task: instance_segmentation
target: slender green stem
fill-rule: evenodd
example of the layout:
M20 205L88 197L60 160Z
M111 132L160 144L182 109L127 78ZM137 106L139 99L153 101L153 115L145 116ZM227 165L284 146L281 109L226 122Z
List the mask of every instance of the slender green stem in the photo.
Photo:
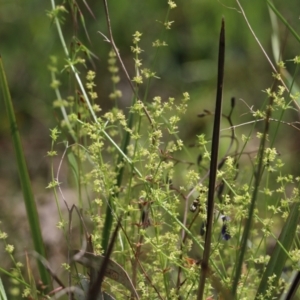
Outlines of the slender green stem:
M257 168L255 172L254 181L254 188L249 209L248 215L245 226L240 245L240 251L238 260L236 266L234 279L232 287L232 297L236 297L237 288L239 280L241 275L242 267L246 250L248 237L250 233L251 226L253 219L254 211L258 194L260 183L264 168L263 162L265 146L267 138L267 135L269 131L269 127L271 114L271 108L273 101L271 97L267 109L264 133L262 137L258 154L258 161Z
M273 3L269 0L266 0L266 1L268 5L277 16L290 31L294 37L295 37L298 42L300 42L300 37L297 33L287 21L282 15L276 8Z

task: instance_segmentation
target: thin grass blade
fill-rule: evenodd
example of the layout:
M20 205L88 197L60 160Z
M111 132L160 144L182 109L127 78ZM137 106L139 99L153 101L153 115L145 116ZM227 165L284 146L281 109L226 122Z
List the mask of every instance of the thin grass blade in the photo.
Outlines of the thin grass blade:
M108 244L111 230L113 221L113 214L112 210L113 206L113 198L111 195L108 200L108 202L106 210L105 221L103 229L102 238L102 248L106 251ZM130 136L130 132L126 131L123 138L121 147L122 151L126 156L127 154L127 148L130 142L131 137ZM120 187L122 182L124 171L124 165L120 168L117 167L115 171L118 173L117 178L116 187ZM131 129L133 125L133 117L134 117L132 113L129 113L129 118L127 122L127 126ZM123 160L123 155L119 154L118 160L116 165L118 166ZM118 193L117 192L114 196L114 197L118 197Z
M245 226L240 244L240 252L237 260L233 282L232 287L232 295L235 299L242 270L242 266L243 264L247 246L248 238L249 237L253 219L254 217L254 211L256 206L256 202L258 195L260 184L264 169L263 159L264 157L264 152L266 147L267 137L269 130L273 101L273 97L270 97L269 101L269 105L267 105L266 112L265 126L263 134L261 140L257 158L257 167L255 171L254 176L253 192L251 198L251 202L249 208L248 215L245 224ZM275 86L273 84L272 93Z
M1 278L0 279L0 300L7 300L6 292L5 291Z
M46 257L46 252L44 247L38 215L36 206L32 190L27 167L23 151L20 137L15 116L12 102L1 56L0 57L0 86L2 97L6 107L7 115L10 126L11 133L14 147L16 155L16 159L25 205L29 224L33 241L35 251L41 255L42 257ZM41 279L46 286L51 287L51 281L50 276L47 272L42 263L38 260L38 266L41 278Z
M300 202L293 204L287 220L283 227L278 240L272 254L269 262L263 275L259 286L257 292L255 299L258 299L259 295L263 295L265 300L276 298L277 295L271 294L269 290L267 294L266 292L270 289L269 278L274 275L277 277L272 282L272 286L277 286L278 281L281 276L286 261L288 257L287 253L290 249L293 243L296 232L297 226L299 224L300 210Z
M300 37L297 33L287 21L282 15L276 8L273 3L269 0L267 0L267 3L268 5L271 9L284 24L288 28L291 33L296 39L300 44Z

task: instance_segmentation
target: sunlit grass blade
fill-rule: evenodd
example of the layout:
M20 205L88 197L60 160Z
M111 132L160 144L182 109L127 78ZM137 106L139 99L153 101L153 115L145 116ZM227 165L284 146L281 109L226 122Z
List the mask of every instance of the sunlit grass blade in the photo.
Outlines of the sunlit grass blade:
M297 33L287 21L282 15L276 8L273 3L269 0L266 0L268 5L271 9L284 24L289 30L296 39L299 43L300 41L300 37Z
M275 299L276 295L273 294L268 291L270 287L269 281L270 277L275 275L276 277L272 282L272 286L277 286L278 281L281 276L286 261L288 257L287 253L290 249L294 240L295 235L297 227L299 223L300 211L299 212L300 204L299 202L293 205L287 220L284 225L280 234L279 238L273 251L269 262L266 268L259 285L255 299L260 299L259 296L263 295L264 299Z
M0 300L7 300L6 292L5 291L1 278L0 279Z
M38 215L36 206L32 190L26 163L22 147L20 137L14 112L13 106L9 89L1 57L0 58L0 86L2 97L6 107L7 115L10 126L11 134L16 155L16 161L18 169L27 215L28 221L29 223L35 251L41 255L42 257L46 257L46 252L44 247ZM43 265L39 260L38 262L38 266L41 278L44 284L48 286L48 288L51 287L51 282L50 277Z
M271 43L272 41L272 49L274 58L277 63L278 63L282 60L283 50L285 46L280 46L280 35L277 16L274 12L274 11L269 5L269 13L273 31L272 36ZM280 73L286 80L286 82L289 88L290 93L295 95L300 93L299 92L299 87L295 80L297 75L299 71L299 64L296 64L296 68L295 69L293 77L286 68L282 67L280 67L280 64L278 65ZM296 99L296 100L299 105L299 99ZM285 44L287 39L288 38L285 38ZM288 27L287 30L289 30Z

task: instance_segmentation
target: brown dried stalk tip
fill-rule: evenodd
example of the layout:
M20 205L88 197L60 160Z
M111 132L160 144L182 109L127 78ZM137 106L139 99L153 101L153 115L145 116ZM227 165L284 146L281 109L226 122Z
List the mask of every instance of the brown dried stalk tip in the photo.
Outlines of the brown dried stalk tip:
M205 117L207 114L203 113L201 113L197 115L199 118Z
M235 106L235 97L232 97L231 100L231 108L234 108Z

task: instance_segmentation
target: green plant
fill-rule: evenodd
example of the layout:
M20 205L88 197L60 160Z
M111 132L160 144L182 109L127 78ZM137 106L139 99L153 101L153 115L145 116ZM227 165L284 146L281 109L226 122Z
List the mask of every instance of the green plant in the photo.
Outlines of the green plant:
M34 244L34 248L37 253L43 257L45 257L46 253L43 242L35 203L32 191L28 172L21 144L18 127L15 118L14 111L10 94L2 61L0 56L0 81L3 98L6 108L9 121L12 139L14 144L14 148L16 153L16 159L18 167L20 180L24 198L27 214L28 222L29 222L32 235L32 239ZM49 274L46 271L42 263L38 262L39 270L42 281L51 288L51 282ZM6 251L11 255L14 247L11 245L6 245ZM2 240L3 239L7 238L5 233L1 235ZM19 267L16 262L15 267L19 272Z
M84 56L90 60L97 58L75 35L69 48L66 43L62 25L68 11L76 27L79 20L88 40L88 30L80 5L75 1L69 1L59 7L51 0L52 10L47 13L57 30L65 55L64 65L55 57L51 57L49 68L52 80L51 85L57 98L53 107L62 114L59 124L51 130L52 145L48 155L51 159L58 156L59 143L63 141L64 147L60 167L66 160L72 173L78 196L77 200L65 198L59 166L57 173L52 167L52 179L47 188L53 189L60 221L57 226L62 230L68 250L68 259L63 265L66 275L64 280L60 279L39 255L42 282L50 287L49 273L59 287L47 295L61 297L67 294L70 299L135 299L273 299L281 296L288 300L296 292L299 279L299 177L285 172L284 164L276 148L279 128L294 128L298 124L283 119L287 112L298 109L298 95L294 93L296 72L291 80L281 61L277 68L273 66L274 83L264 91L266 96L258 110L247 104L252 120L250 129L239 135L235 129L242 124L234 125L233 116L237 104L235 99L222 99L225 56L225 24L223 19L220 33L216 110L211 112L205 108L197 117L215 120L212 137L203 133L195 135L193 148L180 138L180 120L186 115L191 96L186 91L179 100L161 90L161 95L150 96L152 87L159 76L155 71L159 61L159 51L167 46L166 37L172 25L171 15L177 4L169 0L166 14L159 37L152 44L154 51L153 59L144 67L143 42L144 35L138 31L134 33L132 46L134 74L128 71L114 39L107 1L103 1L108 34L98 32L111 47L107 54L108 68L111 75L112 91L107 98L112 100L111 108L104 110L97 101L96 72L85 68L86 62ZM20 264L15 263L15 271L0 270L23 284L26 296L34 298L45 297L46 291L36 289L29 261L27 263L29 283L23 277ZM122 91L118 89L121 76L125 78L130 89L131 103L127 109L121 106ZM70 78L70 92L63 97L61 82L67 73ZM79 216L80 235L73 234L73 212ZM290 276L291 271L296 272L292 283L293 291L289 291L283 275ZM3 70L1 80L5 99L10 99ZM267 1L270 8L280 19L285 20L272 3ZM222 110L222 101L231 103L229 113ZM240 10L256 39L242 6L236 1ZM68 212L67 216L63 214L59 198L63 199ZM84 6L94 16L87 3L83 1ZM296 32L289 25L289 30L297 36ZM46 258L45 252L35 250ZM2 237L6 242L7 236L3 232ZM267 58L271 61L259 42ZM8 250L13 261L12 251ZM36 244L42 246L40 239ZM293 61L298 65L299 59Z

